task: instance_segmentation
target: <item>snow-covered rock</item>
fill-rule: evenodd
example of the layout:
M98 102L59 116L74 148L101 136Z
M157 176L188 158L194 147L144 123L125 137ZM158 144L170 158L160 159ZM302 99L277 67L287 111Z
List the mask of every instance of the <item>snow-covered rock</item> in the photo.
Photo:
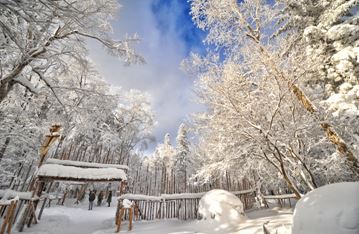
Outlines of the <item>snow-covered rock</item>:
M294 212L292 233L295 234L340 234L359 234L359 182L348 182L346 183L340 183L327 185L314 190L302 197L297 204Z
M199 207L198 211L201 216L206 219L213 219L219 222L223 227L238 226L239 222L243 221L245 219L244 208L243 204L240 199L230 192L223 190L216 189L208 192L202 197L199 203Z

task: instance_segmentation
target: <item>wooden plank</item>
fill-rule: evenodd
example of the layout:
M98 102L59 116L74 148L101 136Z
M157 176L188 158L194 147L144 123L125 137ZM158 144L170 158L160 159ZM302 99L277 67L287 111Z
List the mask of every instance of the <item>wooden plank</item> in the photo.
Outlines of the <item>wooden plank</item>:
M187 219L187 200L185 200L184 203L184 215L185 213L184 218L186 221Z
M39 221L40 220L44 209L46 204L47 198L48 197L45 197L42 204L38 217ZM48 195L53 184L53 182L51 182L48 187L46 192Z
M35 210L35 208L33 203L32 200L29 204L29 218L27 226L30 227L32 222L33 220L35 224L39 223L37 221Z
M149 214L148 217L149 215L149 220L152 220L152 201L149 201Z
M29 201L26 205L25 209L22 215L20 223L19 232L22 232L26 223L26 222L28 215L29 211L30 213L30 208L29 203L32 201Z
M18 201L13 201L11 205L10 211L9 213L9 217L8 224L7 233L10 234L11 232L13 219L15 211L17 204Z
M7 212L4 219L1 227L0 234L4 234L5 232L8 221L8 217L6 216L8 216ZM6 205L7 209L8 211L8 208ZM5 207L4 205L3 207Z
M117 225L116 232L117 234L120 230L121 226L122 218L124 214L124 208L121 208L119 212L119 214L116 220L118 221L116 221Z
M144 201L144 210L143 215L144 213L144 219L147 220L147 201Z
M129 211L129 226L128 230L131 231L132 229L133 214L133 208L130 208Z

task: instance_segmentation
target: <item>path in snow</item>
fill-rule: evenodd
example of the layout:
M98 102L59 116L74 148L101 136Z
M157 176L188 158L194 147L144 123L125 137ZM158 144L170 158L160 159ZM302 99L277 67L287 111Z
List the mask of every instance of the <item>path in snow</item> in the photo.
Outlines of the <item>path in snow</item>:
M262 226L266 221L270 221L267 225L271 231L278 230L278 234L290 233L292 213L290 209L281 210L274 208L273 209L259 210L247 213L248 219L243 223L239 224L235 230L222 229L218 227L218 224L211 221L201 221L193 220L189 221L171 220L144 221L134 222L134 227L132 232L127 231L128 223L124 222L120 233L143 234L191 234L195 233L200 234L212 234L235 233L246 234L263 233ZM23 233L32 234L105 234L114 233L115 228L114 219L116 208L114 203L111 207L97 207L96 205L92 211L87 210L87 201L83 204L76 207L54 206L50 208L46 208L40 223L29 228L25 228Z
M73 207L63 206L58 206L54 205L50 208L45 208L45 209L39 224L32 225L30 228L25 228L25 231L22 233L41 234L87 234L92 233L99 230L107 229L113 225L115 217L116 208L116 204L111 204L111 207L104 206L98 207L94 205L93 211L88 210L86 202L81 205L73 205Z

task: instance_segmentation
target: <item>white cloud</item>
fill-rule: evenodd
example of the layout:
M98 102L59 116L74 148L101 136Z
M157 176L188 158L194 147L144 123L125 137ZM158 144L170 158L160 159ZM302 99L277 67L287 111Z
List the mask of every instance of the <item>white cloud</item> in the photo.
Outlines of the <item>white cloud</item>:
M190 113L198 109L198 106L191 100L194 96L192 92L192 82L179 68L181 60L186 57L186 46L175 31L176 30L173 26L165 33L157 28L156 24L156 20L151 10L151 0L124 0L120 2L122 6L119 13L119 17L113 23L115 36L122 37L127 33L129 34L138 33L142 40L136 48L141 55L145 57L147 64L127 67L123 66L121 61L107 54L99 45L94 42L89 42L90 54L91 59L95 62L99 71L109 83L128 89L138 89L149 93L152 98L152 102L158 124L154 133L158 141L162 141L164 134L169 131L173 140L179 125L185 118ZM171 18L177 15L170 12L164 12L162 11L158 14L167 14L169 22L173 23L175 19ZM173 8L169 10L177 10Z

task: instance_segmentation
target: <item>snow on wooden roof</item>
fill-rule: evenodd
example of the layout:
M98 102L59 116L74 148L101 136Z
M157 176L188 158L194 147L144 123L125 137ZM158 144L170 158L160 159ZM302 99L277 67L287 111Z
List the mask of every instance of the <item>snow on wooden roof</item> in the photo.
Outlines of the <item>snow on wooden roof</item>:
M67 160L63 160L50 158L46 160L46 164L55 164L69 166L73 166L87 168L114 168L121 169L127 171L128 171L129 167L125 165L113 164L104 164L87 162L79 161Z
M118 181L127 179L126 174L122 169L112 168L84 168L72 166L68 166L55 164L43 164L38 170L36 174L40 179L53 179L57 180L78 181L98 181L96 182L105 181Z

